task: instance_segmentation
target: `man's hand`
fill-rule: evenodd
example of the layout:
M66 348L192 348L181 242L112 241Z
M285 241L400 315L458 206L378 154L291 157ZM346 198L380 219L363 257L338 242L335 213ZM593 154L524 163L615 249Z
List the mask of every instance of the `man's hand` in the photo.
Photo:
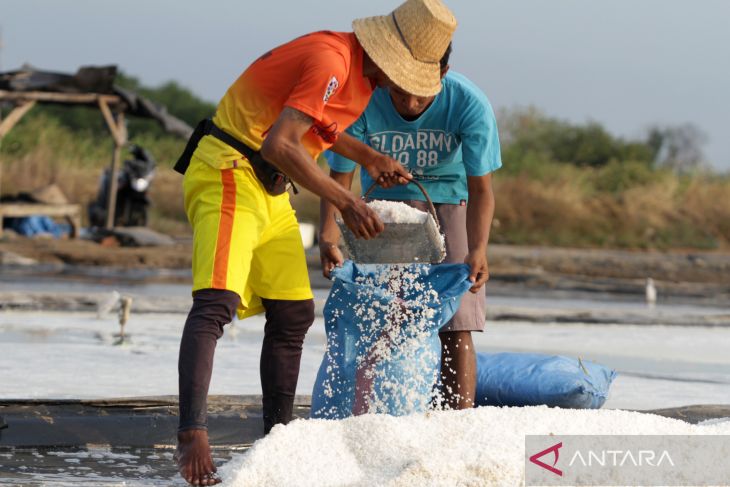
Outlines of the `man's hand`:
M470 273L469 278L474 284L469 290L469 291L476 294L479 290L486 282L489 278L488 266L486 252L482 250L478 251L471 251L466 257L464 262L470 266Z
M341 267L344 261L344 258L339 248L336 244L329 242L320 242L319 246L320 252L320 258L324 277L329 279L331 275L331 271L336 267Z
M360 198L353 198L349 204L340 210L344 222L353 233L356 238L371 239L384 230L384 226L382 222L374 211L368 207L366 203Z
M376 181L382 188L389 188L398 184L406 184L412 179L412 175L397 161L383 154L379 154L368 162L362 165L375 182Z

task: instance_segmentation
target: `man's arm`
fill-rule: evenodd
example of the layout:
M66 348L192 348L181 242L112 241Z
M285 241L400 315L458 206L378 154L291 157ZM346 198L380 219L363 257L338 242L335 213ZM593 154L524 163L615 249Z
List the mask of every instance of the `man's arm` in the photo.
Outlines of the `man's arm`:
M469 291L476 293L485 283L489 277L487 258L487 248L495 207L495 201L491 181L491 173L481 176L467 176L467 183L468 189L467 222L468 254L464 261L470 266L470 279L474 284Z
M385 188L391 187L397 184L406 184L408 180L412 179L412 175L398 162L384 154L377 151L351 135L347 133L342 133L330 150L361 165L378 184Z
M335 207L325 199L321 199L320 204L320 221L319 238L320 256L322 267L323 275L328 278L334 267L342 265L344 258L338 246L340 236L340 232L335 220ZM335 181L346 189L350 191L354 175L354 171L344 173L331 170L330 177Z
M313 124L313 119L304 113L286 106L266 136L260 151L262 158L275 165L297 183L330 202L340 211L344 221L356 237L368 239L374 237L383 230L384 226L375 213L360 199L331 179L318 167L300 141Z

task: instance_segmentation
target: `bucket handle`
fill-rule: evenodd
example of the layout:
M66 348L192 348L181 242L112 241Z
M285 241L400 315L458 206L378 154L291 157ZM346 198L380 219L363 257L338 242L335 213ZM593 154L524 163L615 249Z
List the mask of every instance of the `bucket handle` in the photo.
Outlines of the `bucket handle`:
M420 190L423 194L426 199L428 206L429 211L432 216L437 228L440 232L440 227L439 222L434 205L428 194L423 186L419 182L414 179L408 180L408 182L416 185ZM377 187L377 183L374 182L363 195L363 198L367 198L372 191Z

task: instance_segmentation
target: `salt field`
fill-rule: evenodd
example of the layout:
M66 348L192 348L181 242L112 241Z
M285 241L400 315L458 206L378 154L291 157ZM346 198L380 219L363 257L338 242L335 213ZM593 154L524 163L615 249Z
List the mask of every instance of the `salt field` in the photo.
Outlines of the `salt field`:
M0 316L0 370L3 378L0 399L38 398L102 398L177 394L177 349L186 314L133 314L126 328L128 342L122 345L114 345L119 328L115 315L100 319L92 313L42 312L2 312ZM696 404L730 404L730 355L726 352L730 337L730 328L632 325L562 324L541 324L518 322L488 323L486 333L473 335L477 351L525 351L562 354L598 362L616 369L619 374L611 389L605 408L648 409ZM264 322L262 317L254 317L230 326L219 343L210 394L260 394L258 362ZM305 341L298 394L310 395L325 348L326 337L322 318L317 318Z
M524 472L524 434L557 433L730 434L730 423L721 418L701 427L657 416L616 410L643 410L701 404L730 404L730 357L726 352L730 337L730 327L661 324L661 316L724 316L728 310L684 304L658 306L653 326L612 323L539 323L523 321L489 321L485 333L473 335L478 352L520 351L561 354L601 363L619 371L603 410L583 411L536 408L503 409L485 408L462 412L438 412L399 418L370 415L340 421L299 420L284 428L279 428L245 452L229 448L214 450L214 457L229 485L389 485L521 485ZM163 284L117 286L53 282L0 284L0 290L41 292L109 293L114 289L135 297L124 343L118 344L119 324L115 313L52 311L4 311L0 313L0 399L80 399L175 395L177 391L177 353L189 294L185 285ZM1 482L16 485L186 485L176 474L171 447L109 447L91 445L71 448L20 448L0 450ZM230 324L219 343L210 394L217 395L259 394L258 361L264 321L261 316ZM646 308L639 302L489 296L488 305L508 309L526 307L538 312L551 310L643 312ZM326 336L322 317L317 318L305 341L298 394L310 395L325 348ZM176 312L141 312L133 307L144 299L170 299ZM446 430L469 441L446 442ZM321 289L314 292L320 304L328 292ZM269 461L274 451L282 461Z

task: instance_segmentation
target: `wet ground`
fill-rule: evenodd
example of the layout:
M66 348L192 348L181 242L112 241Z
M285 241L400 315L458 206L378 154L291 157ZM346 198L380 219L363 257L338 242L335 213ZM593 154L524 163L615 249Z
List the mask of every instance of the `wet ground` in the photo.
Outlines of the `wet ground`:
M141 486L186 485L177 475L173 446L176 416L175 397L118 401L63 401L57 402L35 401L18 402L0 401L0 413L4 413L11 427L0 434L0 483L4 485L48 485ZM261 434L260 397L241 396L237 397L210 397L210 432L214 460L219 466L246 450ZM730 406L706 406L653 411L654 413L696 424L709 424L730 416ZM308 416L307 398L297 398L296 416Z
M0 483L8 485L39 486L93 485L98 486L154 486L187 485L177 474L173 457L174 449L170 447L163 448L93 447L78 448L0 448L0 465L2 469ZM235 450L225 449L214 449L214 458L217 464L228 461Z
M177 397L170 397L88 401L71 400L59 401L32 400L28 401L0 401L0 413L10 427L0 432L0 484L25 485L185 485L178 477L173 456L177 423ZM211 396L209 400L209 433L215 461L218 465L230 459L232 454L243 452L264 434L259 396ZM307 417L309 413L309 398L296 398L295 417Z

